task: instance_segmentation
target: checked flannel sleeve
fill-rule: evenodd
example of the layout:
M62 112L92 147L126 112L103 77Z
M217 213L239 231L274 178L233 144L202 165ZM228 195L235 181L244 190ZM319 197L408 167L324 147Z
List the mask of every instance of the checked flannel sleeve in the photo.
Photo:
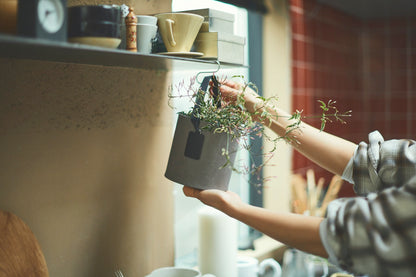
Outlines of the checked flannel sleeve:
M384 140L380 133L376 131L369 134L369 143L360 142L352 159L344 172L345 178L353 183L355 191L360 197L339 199L332 202L328 207L326 217L320 226L320 235L331 262L354 274L380 277L385 276L416 276L416 140Z

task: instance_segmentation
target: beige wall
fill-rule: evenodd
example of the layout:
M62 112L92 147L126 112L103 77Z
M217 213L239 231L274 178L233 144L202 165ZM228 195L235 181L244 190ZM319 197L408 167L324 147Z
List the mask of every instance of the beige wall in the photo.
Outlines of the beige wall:
M264 96L269 97L277 95L278 99L278 106L287 111L291 111L291 68L290 64L291 58L290 21L288 10L288 1L284 0L268 0L269 12L264 18L263 24L264 28L263 49L263 78ZM278 144L278 148L271 162L274 166L265 168L265 176L277 176L272 181L266 184L264 196L264 204L266 208L278 211L289 211L290 191L291 161L291 148L283 141Z
M111 271L119 265L130 276L142 276L153 268L173 263L173 230L171 184L163 176L170 145L171 125L170 118L171 112L166 103L167 74L148 71L24 61L1 60L0 74L7 82L2 81L0 110L2 115L0 130L0 208L15 213L26 221L40 241L52 276L112 276Z
M171 110L167 105L167 90L171 73L145 70L10 59L0 59L0 209L10 211L21 217L32 229L39 241L45 256L51 276L68 277L114 276L114 269L121 268L126 276L143 276L155 268L173 264L173 211L172 184L163 177L170 148L172 128ZM170 10L170 1L143 1L133 3L141 8L141 13L153 13Z
M83 5L100 4L115 4L119 5L124 4L133 7L136 14L155 14L155 13L171 11L171 6L172 0L150 0L152 1L146 0L67 0L68 6Z

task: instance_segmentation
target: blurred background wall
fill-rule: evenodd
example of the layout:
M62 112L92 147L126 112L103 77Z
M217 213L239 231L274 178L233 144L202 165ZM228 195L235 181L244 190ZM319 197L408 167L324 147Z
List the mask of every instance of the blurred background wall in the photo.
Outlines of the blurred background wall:
M306 0L290 0L290 7L292 38L292 69L293 109L303 109L304 116L320 114L318 99L326 102L331 99L337 101L336 105L340 111L352 110L352 117L346 119L347 124L343 125L335 122L327 125L326 130L355 142L368 141L367 134L374 130L379 130L386 139L399 138L416 138L416 17L413 3L408 2L411 6L401 2L396 13L396 7L381 6L395 1L367 2L356 5L358 1L333 1L346 6L344 10L327 4L332 1ZM307 168L313 168L319 176L324 176L329 181L330 174L295 152L293 159L293 167L295 172L303 174ZM341 192L343 196L354 195L350 186L344 186ZM309 118L307 122L319 127L319 119Z

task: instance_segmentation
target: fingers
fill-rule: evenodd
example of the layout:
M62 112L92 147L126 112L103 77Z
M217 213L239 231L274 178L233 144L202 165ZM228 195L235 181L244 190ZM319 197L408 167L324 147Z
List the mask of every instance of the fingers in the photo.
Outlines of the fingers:
M240 90L233 87L227 86L228 85L223 85L219 87L221 93L228 95L235 95L235 96L239 94L240 92Z
M225 80L221 82L221 84L232 88L238 90L242 89L241 88L241 85L240 84L230 80Z
M223 80L219 81L218 87L221 88L222 86L226 86L236 90L239 91L241 90L241 84L238 83L230 80L224 79L226 80ZM215 85L213 81L211 80L209 83L210 87L214 87Z
M220 81L218 86L221 96L221 98L223 101L222 105L223 107L229 104L233 104L237 99L239 95L243 94L243 89L241 84L230 80L225 79L225 80ZM244 91L244 97L247 102L252 102L252 103L256 102L257 93L252 90L251 88L245 86ZM215 86L214 82L210 81L210 87L209 91L211 95L215 95L213 93L213 87Z
M229 103L230 103L234 102L237 98L237 96L241 93L238 89L224 85L220 85L219 88L220 93L222 100L226 102L227 103L223 103L222 102L223 106ZM209 91L212 96L214 96L213 89L214 84L211 84Z
M199 198L200 190L186 186L184 186L183 189L184 194L188 197Z

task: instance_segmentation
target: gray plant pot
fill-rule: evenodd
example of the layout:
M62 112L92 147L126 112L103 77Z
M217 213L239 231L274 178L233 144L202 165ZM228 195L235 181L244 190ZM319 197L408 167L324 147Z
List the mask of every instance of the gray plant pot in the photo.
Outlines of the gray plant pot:
M168 163L165 175L169 180L191 187L199 189L219 189L224 191L228 190L228 186L232 171L229 166L223 167L227 161L226 157L222 155L222 149L227 149L227 140L228 142L228 150L230 157L230 161L234 162L236 152L238 148L238 141L232 140L226 133L215 134L203 129L200 134L196 131L190 117L179 114ZM205 126L204 122L201 122L200 127Z

